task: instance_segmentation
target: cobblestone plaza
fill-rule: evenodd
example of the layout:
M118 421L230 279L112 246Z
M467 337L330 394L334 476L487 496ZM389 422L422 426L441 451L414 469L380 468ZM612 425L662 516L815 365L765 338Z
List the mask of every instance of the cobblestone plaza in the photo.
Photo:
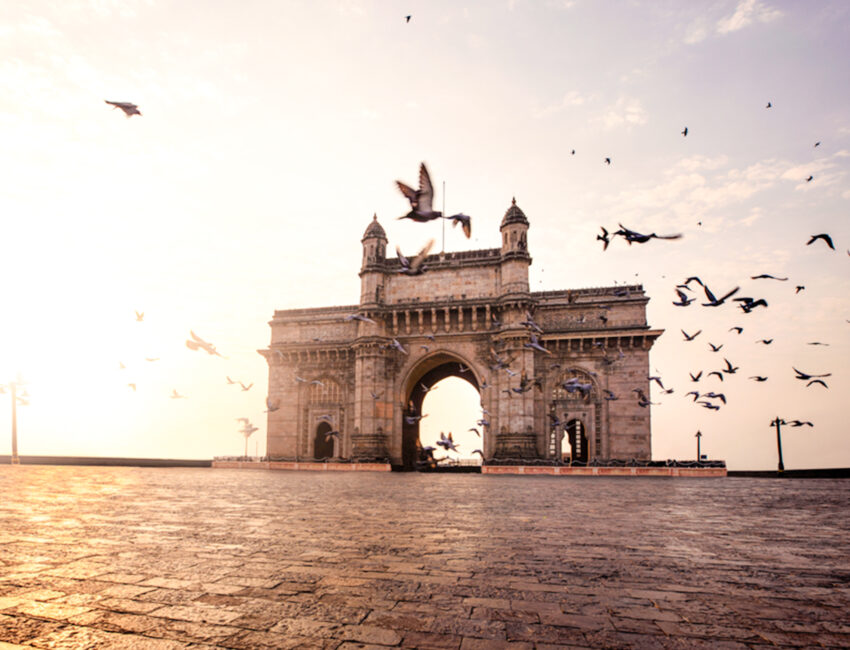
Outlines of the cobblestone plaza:
M174 468L6 466L0 472L0 647L81 648L307 648L406 647L428 648L669 647L850 647L850 480L575 478L396 473L246 471Z

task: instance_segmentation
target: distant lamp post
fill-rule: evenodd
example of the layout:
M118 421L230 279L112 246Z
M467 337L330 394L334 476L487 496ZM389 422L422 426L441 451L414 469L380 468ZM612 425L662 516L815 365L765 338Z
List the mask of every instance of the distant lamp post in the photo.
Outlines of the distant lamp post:
M785 420L781 419L777 416L770 424L770 426L775 426L776 430L777 441L778 455L778 472L784 472L784 466L782 454L781 437L781 433L780 429L782 424L786 424Z
M26 391L20 396L17 395L17 387L25 383L19 375L16 380L8 384L11 400L11 414L12 418L11 429L12 443L11 464L15 465L20 464L17 445L17 405L20 400L22 405L28 405ZM0 385L0 392L5 392L6 385Z
M697 442L697 461L700 462L701 460L701 453L700 444L702 435L700 431L698 430L695 435Z

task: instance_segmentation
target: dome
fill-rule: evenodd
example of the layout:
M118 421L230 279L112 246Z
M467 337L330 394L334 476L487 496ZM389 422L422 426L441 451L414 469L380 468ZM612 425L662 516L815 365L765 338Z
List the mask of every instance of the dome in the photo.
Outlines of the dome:
M524 213L516 204L515 198L513 198L511 206L507 210L501 223L500 228L504 227L509 224L516 223L521 223L527 226L530 225Z
M372 238L378 238L386 240L387 239L385 231L382 226L378 223L376 213L364 233L363 239Z

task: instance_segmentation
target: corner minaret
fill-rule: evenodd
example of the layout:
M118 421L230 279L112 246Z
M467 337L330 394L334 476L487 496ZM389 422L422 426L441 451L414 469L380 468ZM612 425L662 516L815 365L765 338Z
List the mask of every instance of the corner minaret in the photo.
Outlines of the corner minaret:
M385 231L378 221L376 213L367 228L361 241L363 249L363 255L360 273L361 283L361 293L360 302L361 306L370 305L377 305L383 301L384 267L387 239Z
M517 205L514 197L511 205L506 212L502 221L500 228L502 235L501 255L502 259L501 270L501 282L503 294L525 294L529 293L528 269L531 263L531 258L528 252L527 237L529 222L522 210Z

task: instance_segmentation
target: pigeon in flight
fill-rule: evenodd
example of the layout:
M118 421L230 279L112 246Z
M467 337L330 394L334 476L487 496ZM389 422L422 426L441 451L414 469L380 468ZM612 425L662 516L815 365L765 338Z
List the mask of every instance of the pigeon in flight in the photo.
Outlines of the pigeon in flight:
M253 386L253 382L249 384L246 386L244 383L240 382L239 383L241 387L242 391L246 392L247 391Z
M793 427L800 427L805 425L806 426L813 427L813 423L809 421L792 420L792 421L785 423Z
M739 326L735 326L729 329L731 330L728 331L735 331L739 334L741 334L743 332L743 328Z
M536 335L532 333L530 335L530 342L524 343L523 346L525 347L534 349L542 352L550 356L552 353L541 345Z
M350 314L345 317L345 321L350 321L355 320L375 324L375 321L371 319L366 316L359 314Z
M780 281L786 281L789 279L786 277L782 278L773 276L769 274L762 274L755 276L751 276L751 279L772 279Z
M703 330L698 330L698 331L691 335L690 335L686 332L684 330L680 330L684 336L684 340L687 341L691 341L695 339L702 331Z
M144 316L144 312L135 311L136 319L137 322L143 322Z
M267 411L265 412L273 412L280 409L280 404L274 405L269 397L266 398Z
M602 234L596 236L596 240L603 241L603 251L607 250L607 248L610 243L609 234L606 228L600 226L601 230L602 230Z
M754 309L759 306L767 307L768 305L767 301L764 298L756 300L750 297L734 298L733 300L742 303L739 305L745 313L750 313Z
M792 368L796 374L796 379L805 380L809 380L813 378L818 378L827 377L831 376L831 373L821 374L810 374L800 371L793 367Z
M125 114L127 118L137 115L142 116L141 112L138 109L137 105L129 102L115 102L107 100L103 100L108 104L112 105L114 108L118 108L122 110Z
M611 159L610 157L606 157L604 160L605 164L609 165L609 167L611 163Z
M134 383L127 383L128 387L132 389L135 393L136 389L136 384Z
M676 289L679 298L678 302L674 301L671 303L675 306L687 306L696 299L694 298L690 298L680 289Z
M683 236L681 233L673 235L666 235L660 236L655 233L645 235L629 229L618 223L620 229L613 234L615 235L619 235L625 238L628 243L645 243L652 239L661 239L670 240L679 239Z
M463 231L468 240L471 236L471 218L470 216L461 213L450 216L443 217L452 221L452 226L455 227L460 223Z
M171 399L177 399L186 398L186 396L180 395L176 389L173 389L172 393L170 396Z
M795 288L795 294L798 294L800 291L805 290L805 286L801 285L797 285Z
M757 382L762 382L767 381L768 377L762 376L750 376L749 379L753 379Z
M394 338L389 346L389 347L397 350L401 352L407 356L408 352L398 340Z
M432 238L411 261L402 254L400 248L396 246L397 257L401 266L399 272L409 276L415 276L423 274L427 268L423 263L427 257L430 250L434 243Z
M703 285L705 295L709 302L705 303L700 303L704 306L716 307L723 304L727 299L739 291L740 287L736 287L732 290L720 298L716 298L707 285Z
M827 233L822 233L817 235L812 235L810 240L807 243L807 245L810 245L817 240L821 239L828 245L830 249L835 250L831 237Z
M813 179L813 175L809 175L805 180L807 181L805 182L811 182Z
M194 350L202 349L211 355L222 356L216 349L216 347L211 343L205 341L194 333L193 331L190 331L191 340L186 340L186 345L189 349Z
M762 343L766 345L770 345L773 341L775 339L760 339L762 340L757 340L756 343Z
M406 23L409 23L412 17L411 15L405 15Z
M815 148L821 145L821 143L822 142L818 141L812 146Z
M690 377L693 382L699 382L700 379L703 373L703 371L699 371L695 376L694 374L689 372Z
M444 432L440 432L440 440L435 441L437 445L443 447L447 451L451 450L454 451L459 451L459 448L453 440L452 434L450 431L447 437Z
M400 181L396 181L398 188L411 204L411 212L397 219L409 219L422 223L434 220L443 216L441 212L432 210L434 191L428 171L423 161L420 165L419 189L415 190ZM469 219L467 215L458 214L446 218L453 219L457 218L461 223L465 219Z
M768 109L772 107L772 102L769 101L766 106L767 109L768 107Z
M728 374L735 374L740 368L731 364L728 359L724 358L724 362L726 363L726 368L721 370L724 372Z
M828 389L828 385L823 380L819 379L814 379L810 381L805 385L808 387L814 384L819 384L823 386Z
M713 352L717 352L722 348L724 344L716 345L710 342L708 343Z
M685 138L688 134L688 127L686 126L681 133Z

